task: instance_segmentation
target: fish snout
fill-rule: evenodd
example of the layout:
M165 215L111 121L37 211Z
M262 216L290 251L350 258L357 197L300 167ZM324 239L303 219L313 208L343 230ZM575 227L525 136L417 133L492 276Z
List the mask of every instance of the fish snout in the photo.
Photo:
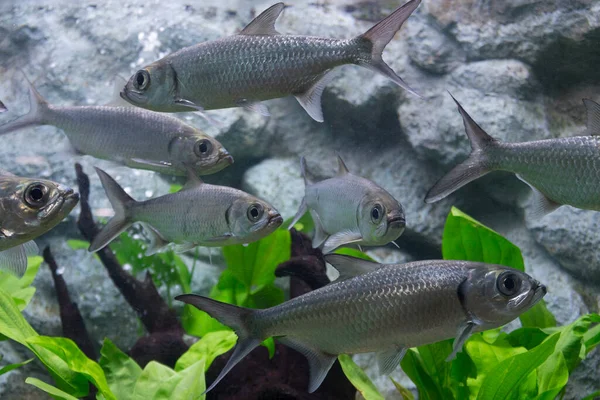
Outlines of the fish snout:
M227 162L228 165L230 165L234 163L234 159L226 149L222 148L220 149L219 150L219 160L223 160L223 161Z
M397 212L392 212L388 214L387 218L388 226L394 226L399 228L403 228L407 225L406 224L405 216L403 212L399 212L395 211Z
M268 225L271 226L279 226L283 223L283 219L281 215L277 211L271 210L268 214Z

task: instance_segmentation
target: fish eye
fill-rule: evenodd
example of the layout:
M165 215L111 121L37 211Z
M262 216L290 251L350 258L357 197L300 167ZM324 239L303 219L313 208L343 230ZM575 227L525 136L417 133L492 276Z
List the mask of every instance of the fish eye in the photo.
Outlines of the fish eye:
M504 272L498 277L497 282L497 287L501 294L505 296L514 296L520 290L521 284L521 279L515 274L511 272Z
M150 82L150 78L149 73L145 70L140 70L135 74L133 84L134 82L134 87L138 90L144 90L149 86Z
M257 203L251 204L247 211L247 216L250 221L255 222L256 222L260 220L264 213L264 208L261 204Z
M40 183L34 183L27 187L24 193L24 199L25 203L31 207L38 208L45 204L48 192L48 188L44 185Z
M211 142L207 139L204 139L197 141L194 146L194 150L195 154L199 157L202 157L207 155L211 153L213 147Z
M384 213L383 208L380 204L375 204L371 211L371 219L373 223L378 224L381 220L383 216Z

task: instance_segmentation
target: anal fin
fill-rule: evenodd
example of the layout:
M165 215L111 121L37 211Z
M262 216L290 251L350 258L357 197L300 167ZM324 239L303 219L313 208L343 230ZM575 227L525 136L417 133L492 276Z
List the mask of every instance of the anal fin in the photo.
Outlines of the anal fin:
M550 199L544 194L539 190L528 182L521 176L517 174L518 179L527 184L532 190L533 194L532 193L531 209L529 213L529 217L535 219L539 219L550 213L554 211L563 205L557 203Z
M300 104L305 110L315 121L320 122L324 121L321 102L322 95L325 88L331 81L334 75L327 70L323 76L304 92L300 93L294 93L294 95Z
M392 373L400 363L409 348L404 347L400 347L391 350L383 351L377 353L377 361L380 375L388 375Z
M157 253L161 252L167 249L169 242L165 240L155 228L150 225L146 223L142 223L142 224L148 235L150 239L150 243L146 251L146 255L153 255Z
M267 107L264 103L257 101L242 100L237 102L238 106L242 107L247 110L258 114L266 117L270 117L270 113Z
M312 393L318 389L327 375L328 372L337 358L337 355L333 355L325 353L308 345L298 340L288 337L281 337L276 339L281 343L299 352L305 356L309 364L309 375L310 373L308 392Z

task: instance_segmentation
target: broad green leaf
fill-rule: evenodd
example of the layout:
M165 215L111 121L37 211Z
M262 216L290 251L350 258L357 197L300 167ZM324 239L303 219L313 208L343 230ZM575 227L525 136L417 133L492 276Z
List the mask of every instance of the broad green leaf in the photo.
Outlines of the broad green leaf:
M151 361L146 366L136 382L131 399L134 400L146 400L153 399L161 384L169 379L177 373L169 368L155 361Z
M190 347L177 361L175 367L175 371L180 371L190 366L200 360L204 360L205 370L208 370L214 359L220 355L224 354L234 347L237 341L237 336L231 331L219 331L208 333Z
M379 392L375 386L362 369L352 360L351 356L344 354L337 356L340 364L347 378L361 394L366 400L383 400L384 398Z
M514 347L522 346L529 350L537 346L543 342L550 334L539 328L519 328L509 333L506 338L509 343Z
M143 371L138 364L126 354L120 350L117 346L106 337L100 352L101 356L99 363L105 374L107 383L110 389L117 399L124 399L131 395L135 387L135 383Z
M261 344L263 346L268 350L269 358L270 359L272 359L274 357L275 353L275 343L274 338L270 337L263 341Z
M409 349L401 362L402 369L416 385L419 396L418 395L419 400L443 400L444 398L439 388L433 380L431 376L426 372L418 352L413 349Z
M205 369L204 360L200 360L185 369L163 381L159 386L151 400L202 400L206 397L202 394L206 390L204 373Z
M547 308L546 304L544 300L541 300L529 310L522 314L519 318L523 327L536 327L540 328L555 327L557 324L556 320L554 316Z
M63 400L77 400L77 398L61 390L38 379L32 377L28 377L25 381L25 383L32 385L38 388L51 395L54 399Z
M66 241L67 244L71 249L75 250L79 250L83 249L87 250L90 246L90 242L83 240L71 239Z
M374 259L369 256L365 253L357 249L345 247L341 247L334 251L335 254L339 254L351 256L362 259L370 261L375 261Z
M483 381L477 398L481 400L491 400L511 398L515 392L519 390L519 385L553 353L560 336L560 333L555 333L546 339L543 343L531 350L508 358L493 367Z
M485 379L498 364L506 359L519 354L525 353L527 350L522 347L512 347L504 335L492 343L487 342L481 335L474 335L465 343L465 349L475 366L477 373L476 377L467 379L467 383L470 390L470 397L475 399Z
M22 366L27 364L32 361L33 361L33 358L32 358L25 361L18 363L9 364L5 366L0 369L0 375L6 374L7 373Z
M23 277L19 278L12 274L7 272L0 271L0 290L3 290L12 297L19 309L22 310L28 305L35 292L35 288L30 286L35 278L44 259L38 255L33 257L28 257L27 268Z
M540 393L536 399L541 400L553 400L560 393L567 383L569 375L569 373L563 353L555 350L555 351L538 369L537 377L538 391Z
M279 264L290 259L290 250L291 240L289 231L279 229L268 236L258 241L251 243L246 246L241 245L227 246L223 247L223 254L227 264L228 268L236 279L247 287L251 293L258 291L264 286L273 283L275 279L274 271Z
M27 338L38 335L35 331L24 318L11 296L1 289L0 290L0 333L5 336L21 344L26 345Z
M116 400L116 398L109 388L105 375L102 369L98 364L87 357L77 346L72 340L65 338L41 336L35 336L27 339L27 342L30 347L34 347L38 346L52 352L67 364L70 370L83 375L98 388L99 392L108 400L112 399Z
M402 397L403 400L414 400L414 396L411 391L404 387L399 383L394 380L394 379L390 377L390 379L394 385L396 389Z
M184 186L177 184L171 184L169 189L169 193L174 193L179 192L182 188Z
M598 400L596 399L600 398L600 390L599 390L583 398L582 400Z

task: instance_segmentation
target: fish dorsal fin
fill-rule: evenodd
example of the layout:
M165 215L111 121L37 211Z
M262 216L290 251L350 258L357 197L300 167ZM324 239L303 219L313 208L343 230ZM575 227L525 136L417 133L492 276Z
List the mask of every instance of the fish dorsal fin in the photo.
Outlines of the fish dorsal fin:
M199 187L200 186L205 183L195 174L195 173L190 167L186 165L187 177L187 181L181 190L187 190Z
M277 19L285 7L284 3L280 2L272 6L264 11L248 24L240 33L240 35L278 35L278 33L274 26Z
M338 153L337 155L338 169L337 176L342 176L350 173L345 163L342 158Z
M399 347L401 348L390 349L392 350L382 351L377 353L377 361L380 375L389 375L397 368L408 349L405 347Z
M306 186L310 185L314 183L308 176L306 164L306 160L304 156L302 156L300 160L301 171L301 175L304 181L305 185Z
M587 134L592 135L600 135L600 104L597 103L590 99L583 99L584 104L586 108L587 116Z
M317 390L327 375L328 372L337 358L337 356L335 355L328 354L316 348L297 339L285 336L277 338L278 341L287 346L299 352L305 356L309 365L309 381L308 392L312 393Z
M451 97L456 104L461 115L463 120L465 130L470 142L473 151L481 150L491 143L497 142L497 140L492 137L479 126L464 109L462 106L454 97L450 92L448 92Z
M339 254L328 254L324 256L326 262L330 264L339 272L339 276L336 281L341 281L375 271L381 267L379 263L358 258Z

